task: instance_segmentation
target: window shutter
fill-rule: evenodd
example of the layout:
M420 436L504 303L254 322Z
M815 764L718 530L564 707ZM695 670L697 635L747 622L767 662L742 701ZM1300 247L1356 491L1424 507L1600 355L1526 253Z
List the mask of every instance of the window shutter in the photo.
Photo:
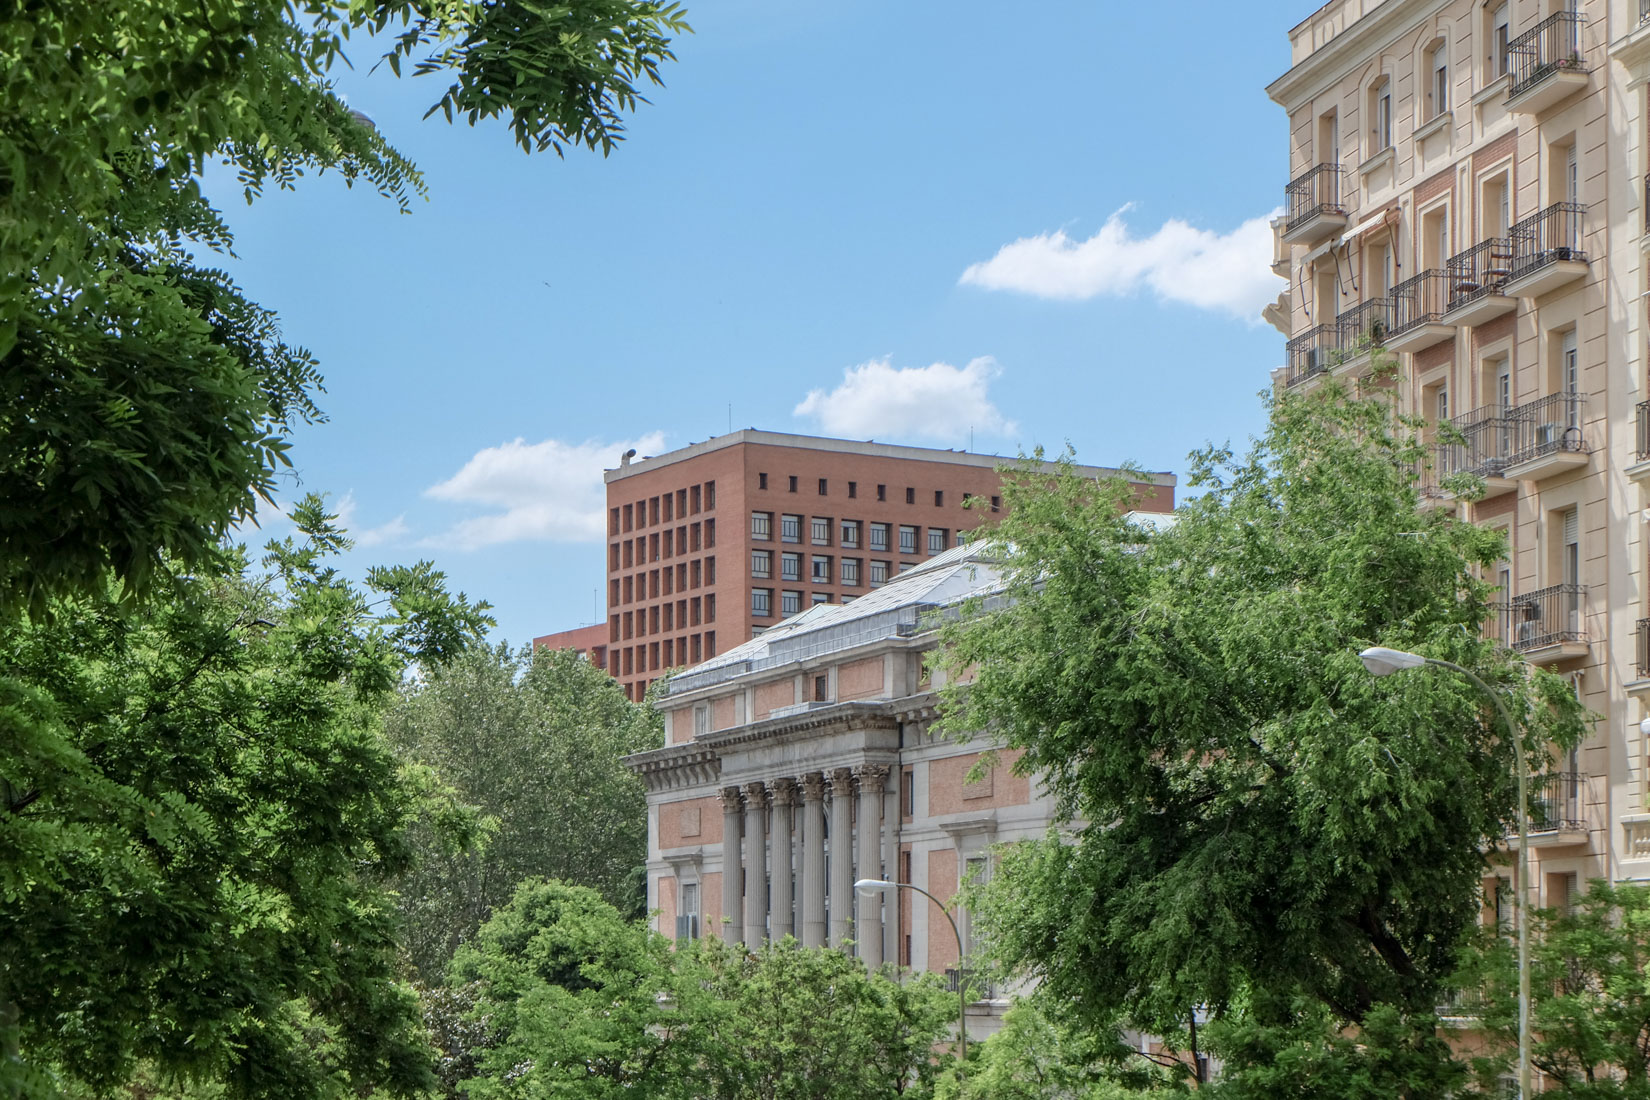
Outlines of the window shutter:
M1579 544L1579 509L1571 508L1564 513L1563 528L1563 544L1567 546Z

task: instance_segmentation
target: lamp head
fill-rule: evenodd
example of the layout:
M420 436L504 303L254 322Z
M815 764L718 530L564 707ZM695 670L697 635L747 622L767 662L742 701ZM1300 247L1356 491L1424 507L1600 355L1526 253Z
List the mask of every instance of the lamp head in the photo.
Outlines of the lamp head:
M879 892L894 889L896 884L887 881L867 878L856 881L854 885L855 892Z
M1380 678L1402 670L1420 667L1426 664L1427 659L1421 655L1392 649L1385 647L1369 647L1359 654L1360 659L1370 674Z

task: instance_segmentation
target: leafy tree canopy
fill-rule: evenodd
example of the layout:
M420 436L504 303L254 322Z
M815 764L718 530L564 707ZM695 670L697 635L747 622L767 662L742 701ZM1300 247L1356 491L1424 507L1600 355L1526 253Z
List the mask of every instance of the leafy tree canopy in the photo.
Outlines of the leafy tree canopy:
M393 879L410 865L409 825L422 814L461 842L474 825L426 769L400 763L382 737L378 721L409 667L455 656L490 624L484 607L452 595L429 565L374 571L365 590L345 581L328 562L348 541L315 497L292 510L299 534L270 545L266 575L249 569L242 551L225 551L160 582L141 617L118 606L114 591L59 601L40 622L0 617L0 962L0 1048L0 1094L52 1095L60 1082L101 1092L141 1074L221 1082L231 1097L317 1097L374 1088L395 1096L414 1096L430 1083L430 1053L411 990L399 981Z
M1017 766L1047 779L1075 833L1007 851L979 918L1003 963L1040 978L1051 999L1096 1030L1131 1024L1162 1035L1182 1029L1195 1005L1220 1016L1241 1008L1259 1023L1290 1023L1303 996L1342 1024L1365 1024L1380 1004L1407 1018L1430 1013L1476 919L1486 859L1516 822L1514 748L1485 699L1463 678L1430 668L1375 680L1355 655L1374 643L1450 659L1494 683L1525 722L1531 760L1582 737L1583 712L1566 682L1530 668L1483 636L1491 589L1482 578L1506 552L1500 535L1417 505L1416 472L1424 456L1415 423L1398 418L1384 389L1360 398L1332 383L1277 399L1268 430L1244 460L1214 448L1192 456L1189 485L1204 492L1181 506L1174 528L1154 535L1126 520L1127 485L1025 476L1006 487L1011 606L949 628L949 661L978 675L951 695L951 730L989 729L1024 753Z
M493 828L484 847L455 852L425 831L416 868L401 882L408 951L426 980L439 980L456 947L528 877L551 877L592 888L629 917L640 916L645 905L646 801L644 785L620 763L623 756L662 744L662 719L651 706L629 702L616 681L571 651L512 652L504 645L476 648L412 686L385 723L389 737L406 759L433 767L464 799L492 817Z
M424 190L419 172L337 96L328 75L354 34L389 34L385 63L448 81L431 110L472 122L501 116L523 149L612 148L623 136L623 119L671 55L671 35L688 30L678 5L645 0L192 0L0 0L0 608L42 610L52 594L97 592L106 569L140 592L165 554L189 567L209 557L221 536L270 491L294 423L315 418L319 373L309 352L282 341L273 314L248 301L223 273L196 264L190 248L229 249L231 235L198 184L208 159L236 170L249 200L269 186L290 187L306 172L334 171L407 205Z
M832 949L803 950L792 939L749 956L714 939L673 947L641 923L626 921L591 889L532 879L456 955L450 977L457 988L479 987L474 1016L486 1021L489 1034L479 1057L481 1072L460 1087L476 1099L538 1100L555 1097L703 1100L860 1100L929 1094L940 1065L933 1053L955 1019L956 1001L930 976L901 984L886 974L868 974L861 962Z

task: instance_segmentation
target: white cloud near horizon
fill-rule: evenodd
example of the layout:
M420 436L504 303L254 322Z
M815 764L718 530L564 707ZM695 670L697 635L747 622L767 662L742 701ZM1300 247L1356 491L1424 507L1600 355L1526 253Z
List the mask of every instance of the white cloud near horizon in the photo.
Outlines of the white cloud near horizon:
M404 541L411 530L405 519L405 513L399 514L387 523L371 528L357 528L356 523L358 504L352 489L333 505L338 524L358 548L367 548Z
M572 443L551 439L529 444L521 438L479 451L453 476L425 490L424 496L452 503L485 507L487 513L461 519L444 532L425 540L425 544L467 550L516 541L585 542L604 540L607 530L604 470L616 466L623 451L634 448L640 454L663 452L665 435L655 431L633 441Z
M1017 430L1015 423L1007 420L989 397L990 384L1003 372L993 358L977 357L961 368L939 361L923 367L898 368L886 357L844 369L843 382L833 390L814 389L793 409L793 416L814 419L827 434L852 438L921 438L955 443L972 431L989 436L1008 436Z
M1270 224L1277 211L1248 220L1226 235L1199 228L1172 218L1147 237L1134 236L1124 218L1133 204L1112 214L1098 232L1085 240L1074 240L1062 230L1020 239L1001 247L993 258L967 266L958 282L991 290L1014 291L1042 298L1073 301L1105 296L1126 297L1148 289L1162 300L1223 312L1254 324L1261 324L1260 313L1285 288L1285 282L1270 270L1274 238Z

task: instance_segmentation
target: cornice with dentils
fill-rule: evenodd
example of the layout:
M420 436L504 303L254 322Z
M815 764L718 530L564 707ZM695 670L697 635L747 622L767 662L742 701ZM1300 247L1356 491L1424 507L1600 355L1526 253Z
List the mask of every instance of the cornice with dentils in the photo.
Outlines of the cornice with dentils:
M1288 111L1312 98L1339 79L1358 61L1377 52L1403 31L1405 26L1422 20L1447 6L1450 0L1387 0L1374 11L1366 14L1266 87L1267 95Z

